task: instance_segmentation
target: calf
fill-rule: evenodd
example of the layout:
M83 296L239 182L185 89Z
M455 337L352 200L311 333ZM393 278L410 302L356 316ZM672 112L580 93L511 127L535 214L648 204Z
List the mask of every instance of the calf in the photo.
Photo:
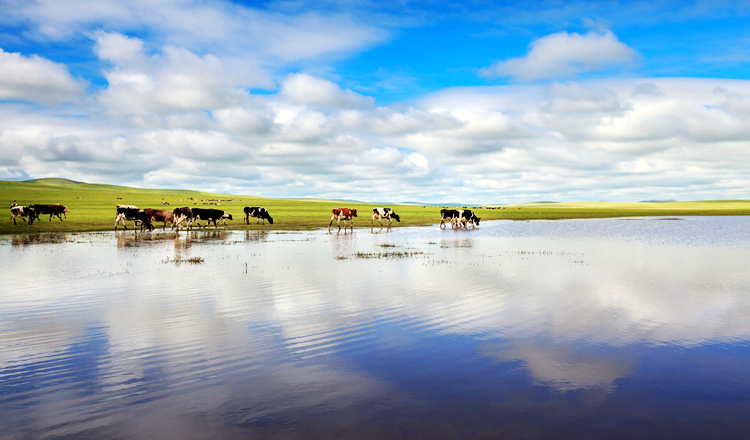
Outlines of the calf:
M143 210L147 218L152 222L163 222L163 230L165 230L167 222L171 224L173 229L175 225L175 217L172 211L162 210L148 208Z
M265 208L261 207L245 207L244 210L246 223L249 224L249 217L253 217L257 219L256 224L262 221L265 225L265 220L269 220L269 224L273 224L273 220L270 216Z
M387 227L390 227L392 222L394 219L398 222L400 222L400 217L390 208L373 208L373 214L371 218L371 226L373 226L373 222L376 218L382 227L381 219L385 218L388 222L387 223Z
M346 228L346 221L348 220L350 223L350 227L353 231L353 217L357 217L357 209L341 208L336 208L332 210L332 216L329 225L328 229L330 232L330 227L335 219L340 230L341 228L339 221L344 219L344 228Z
M134 221L134 228L138 227L139 223L144 216L137 215L141 210L137 206L133 205L117 205L116 210L116 217L115 222L114 229L117 229L118 223L122 223L122 224L127 230L126 221Z
M28 207L23 206L13 203L10 208L12 215L11 219L15 222L13 223L16 224L16 218L21 217L24 221L24 222L28 224L27 216L29 215L29 211Z
M172 211L174 216L175 222L175 226L178 231L183 221L186 222L186 228L188 228L192 225L193 217L192 211L190 207L182 207L180 208L176 208Z
M49 205L38 205L29 205L29 208L32 208L35 213L35 219L39 219L39 215L45 214L43 215L50 214L49 222L53 216L57 216L62 222L63 220L62 215L66 217L65 213L70 212L68 208L64 206L59 204Z
M195 208L192 209L193 221L198 225L199 229L201 227L197 220L206 220L207 222L204 227L208 226L210 222L213 222L215 227L217 227L217 220L223 220L226 226L226 219L233 220L232 216L225 211L213 209Z

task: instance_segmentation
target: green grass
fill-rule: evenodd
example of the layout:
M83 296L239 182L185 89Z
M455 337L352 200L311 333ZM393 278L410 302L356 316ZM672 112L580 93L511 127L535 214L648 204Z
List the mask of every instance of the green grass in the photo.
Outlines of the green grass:
M25 182L0 181L0 195L6 206L5 216L0 219L0 234L94 231L111 230L114 226L116 204L132 204L142 208L173 209L180 206L221 208L233 215L234 220L228 222L226 229L241 230L301 230L328 227L332 208L346 207L359 209L359 217L355 218L355 228L370 227L370 216L375 204L344 202L332 200L286 199L273 199L254 196L221 194L182 190L156 190L74 182L66 179L38 179ZM591 202L539 202L524 204L500 206L487 205L474 211L483 221L500 219L517 220L588 218L658 216L670 217L681 216L750 215L750 200L717 200L713 201L638 203ZM19 205L61 203L71 209L63 223L55 218L50 222L44 215L30 227L20 220L17 226L10 219L10 204L14 199ZM403 221L393 223L393 227L433 225L439 222L439 208L435 206L391 205ZM256 225L253 218L250 225L244 224L244 206L264 206L275 220L273 225ZM224 199L219 206L203 205L206 199ZM162 201L170 202L170 206L162 207ZM381 228L376 220L373 227ZM334 222L331 230L338 230Z

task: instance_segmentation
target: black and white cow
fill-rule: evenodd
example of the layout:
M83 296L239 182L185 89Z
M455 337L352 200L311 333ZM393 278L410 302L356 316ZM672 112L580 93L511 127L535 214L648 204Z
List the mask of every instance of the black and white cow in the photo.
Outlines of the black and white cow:
M376 218L379 222L381 226L383 226L381 220L383 218L387 219L387 227L390 227L392 222L394 219L398 222L400 222L400 217L390 208L373 208L373 214L371 218L371 227Z
M179 232L180 225L184 222L186 223L185 227L189 229L192 225L193 219L192 209L189 207L180 207L173 210L175 226Z
M249 224L249 217L253 217L257 219L256 224L262 221L265 225L265 220L269 220L269 224L273 224L273 218L271 218L266 209L262 207L245 207L244 210L246 223Z
M115 230L120 222L127 230L126 221L134 221L134 228L137 228L141 222L148 219L146 215L136 205L117 205L116 216L114 227ZM153 229L149 220L148 225L149 230Z
M445 222L451 222L452 228L455 227L455 222L454 218L458 215L458 210L441 209L441 215L440 228L445 228Z
M28 220L27 218L30 212L28 207L19 205L14 203L10 208L12 214L11 218L16 225L16 218L21 217L24 221L24 222L28 224Z
M198 225L199 229L201 226L198 222L198 220L206 220L206 224L204 227L208 226L210 222L213 222L215 227L217 227L217 220L223 220L225 226L226 224L226 219L233 220L232 216L225 211L221 210L212 209L196 208L192 208L193 221Z
M457 216L455 217L455 221L456 225L460 228L462 223L465 230L467 227L467 223L471 224L473 228L477 227L479 224L480 218L475 215L471 210L457 210Z

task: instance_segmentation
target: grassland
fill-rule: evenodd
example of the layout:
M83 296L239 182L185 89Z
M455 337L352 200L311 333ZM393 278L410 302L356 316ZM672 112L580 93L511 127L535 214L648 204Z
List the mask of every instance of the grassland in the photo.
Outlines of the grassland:
M116 204L132 204L142 208L162 208L162 201L169 202L168 210L178 206L211 207L224 210L233 215L234 220L228 222L226 229L241 230L251 229L282 230L300 230L327 227L333 207L357 208L360 215L355 221L355 227L370 227L370 213L375 204L344 202L332 200L274 199L243 195L217 194L197 191L144 189L98 184L79 183L63 179L39 179L34 181L16 182L0 181L0 195L6 204L6 214L0 221L0 234L96 231L110 230L114 227L115 208ZM541 202L512 205L486 205L480 208L471 206L482 220L521 220L657 216L705 216L750 215L750 200L718 200L712 201L651 203L572 202L562 203ZM46 215L29 227L22 220L14 226L9 209L13 200L22 205L59 203L67 206L70 210L65 221L61 222L55 218L51 222ZM407 205L392 206L401 217L401 223L394 223L395 227L436 224L439 220L439 208L435 206ZM275 220L273 225L256 225L252 218L250 226L245 224L243 210L244 206L264 206ZM216 200L217 206L206 206L207 200Z

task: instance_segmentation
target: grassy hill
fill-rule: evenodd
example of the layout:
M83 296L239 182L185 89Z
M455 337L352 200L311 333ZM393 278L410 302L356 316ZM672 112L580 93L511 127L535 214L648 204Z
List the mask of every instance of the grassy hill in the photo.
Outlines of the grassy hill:
M314 199L274 199L245 195L220 194L185 190L142 189L110 185L84 183L54 178L20 182L0 181L0 196L8 209L13 201L21 205L59 203L67 206L70 210L65 221L61 222L55 218L51 222L44 218L29 227L21 221L16 226L10 219L10 210L0 221L0 234L112 230L114 224L116 204L132 204L142 208L162 208L162 201L170 203L166 210L180 206L205 207L208 199L217 200L218 206L209 206L227 211L235 218L227 224L227 229L254 229L297 230L327 227L332 208L344 206L359 209L359 217L355 219L355 227L369 227L371 211L375 204ZM541 202L513 205L490 205L474 210L482 220L502 219L515 220L616 217L633 216L750 215L750 200L716 200L716 201L633 203L595 202ZM427 225L439 222L439 206L408 205L392 206L402 219L396 226ZM259 226L252 221L250 225L244 224L243 206L264 206L274 219L274 225Z

